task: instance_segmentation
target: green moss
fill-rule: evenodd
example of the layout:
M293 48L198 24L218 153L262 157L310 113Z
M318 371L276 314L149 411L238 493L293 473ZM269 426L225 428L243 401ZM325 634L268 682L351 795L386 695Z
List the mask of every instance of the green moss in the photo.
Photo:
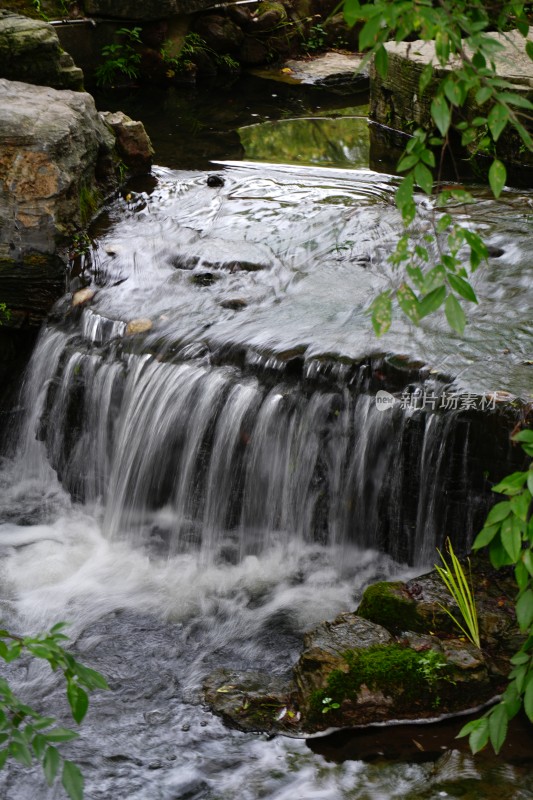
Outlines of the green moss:
M402 596L405 584L398 582L379 582L368 587L365 591L358 609L357 614L379 625L394 633L407 630L420 631L423 627L417 613L415 601L406 596Z
M86 183L82 183L80 187L79 196L79 207L82 226L86 226L98 209L100 202L100 196L97 190L89 187Z
M440 692L444 684L453 684L452 671L443 655L435 651L429 650L419 652L397 644L391 645L378 645L367 649L347 651L344 655L348 667L347 671L335 670L330 673L325 689L314 692L310 699L311 710L316 714L324 711L324 698L330 698L335 702L341 703L345 700L356 700L362 685L373 691L379 691L385 696L393 698L397 712L418 705L434 708L440 705Z

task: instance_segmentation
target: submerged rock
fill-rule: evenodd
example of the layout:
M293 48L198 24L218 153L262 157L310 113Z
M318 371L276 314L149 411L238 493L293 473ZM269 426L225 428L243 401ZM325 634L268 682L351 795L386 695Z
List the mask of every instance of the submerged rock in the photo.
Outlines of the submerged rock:
M140 318L128 322L126 329L126 334L128 336L146 332L152 329L153 325L152 321L147 318Z
M75 292L73 296L72 302L72 306L75 307L85 304L92 300L95 294L95 291L87 287Z

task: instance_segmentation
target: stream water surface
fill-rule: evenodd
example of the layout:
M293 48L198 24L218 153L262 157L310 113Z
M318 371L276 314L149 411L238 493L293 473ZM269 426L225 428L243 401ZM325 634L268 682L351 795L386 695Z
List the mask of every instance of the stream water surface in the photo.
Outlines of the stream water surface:
M401 393L482 397L501 390L523 399L531 398L532 290L528 272L533 234L529 193L508 191L498 204L482 194L464 221L481 228L497 254L475 278L480 304L472 313L467 335L459 343L437 317L415 331L400 320L383 342L373 339L367 309L372 297L391 277L387 257L402 231L393 200L395 178L368 169L369 137L362 101L249 78L229 89L203 94L195 90L116 102L146 123L162 162L149 181L132 183L94 223L92 246L78 261L71 288L89 284L96 293L89 306L72 310L70 295L60 302L43 330L28 369L16 418L24 420L18 431L9 431L0 473L0 524L2 615L7 628L34 633L65 619L80 659L107 675L111 691L94 695L78 740L64 749L83 769L88 800L257 800L384 800L388 798L533 798L531 735L525 726L500 758L469 755L463 748L399 727L386 739L361 741L344 761L314 742L230 731L202 704L202 681L214 668L260 669L284 676L297 658L303 633L319 622L354 607L368 582L417 574L429 565L446 532L468 543L486 504L480 467L479 417L466 406L443 415L434 408L402 408ZM35 662L11 665L8 677L29 702L67 718L66 702L56 677ZM0 777L0 795L8 800L61 798L61 787L46 789L41 772L13 766ZM397 401L387 413L377 410L374 393L384 386L394 393ZM129 322L150 319L143 332L132 335ZM213 172L222 178L217 187L206 184ZM421 226L431 211L421 203Z

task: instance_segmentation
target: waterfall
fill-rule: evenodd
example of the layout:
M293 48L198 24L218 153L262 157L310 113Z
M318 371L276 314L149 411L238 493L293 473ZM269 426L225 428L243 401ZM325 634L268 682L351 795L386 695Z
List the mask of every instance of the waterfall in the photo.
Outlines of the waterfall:
M403 409L399 403L384 412L377 408L375 398L362 378L342 385L342 370L335 375L336 386L329 387L281 373L275 381L254 364L254 374L236 366L212 366L205 358L172 363L149 353L139 354L87 346L78 335L49 327L44 331L33 358L24 390L27 416L21 440L18 468L29 474L55 469L62 483L75 499L101 509L104 536L150 546L168 553L197 552L206 564L223 557L238 560L290 541L340 545L344 543L383 551L397 560L426 565L446 535L459 533L461 543L472 537L473 518L458 532L447 527L455 522L447 501L447 487L458 482L463 486L463 506L468 507L469 427L459 442L454 432L461 421L457 413Z

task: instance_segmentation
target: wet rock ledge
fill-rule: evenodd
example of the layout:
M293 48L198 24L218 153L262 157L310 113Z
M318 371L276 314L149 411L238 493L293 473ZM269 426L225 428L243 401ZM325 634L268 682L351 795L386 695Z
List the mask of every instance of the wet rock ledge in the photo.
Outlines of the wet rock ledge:
M442 605L460 617L438 576L433 572L407 582L381 582L368 587L356 612L344 613L331 622L324 622L304 637L303 650L290 678L255 672L241 672L219 669L207 678L204 687L206 701L229 725L242 730L300 736L336 728L414 720L433 721L447 715L463 713L488 703L505 688L510 658L519 646L521 639L515 620L512 600L517 590L511 576L494 569L477 557L473 566L473 581L478 610L482 648L478 649L462 637Z

